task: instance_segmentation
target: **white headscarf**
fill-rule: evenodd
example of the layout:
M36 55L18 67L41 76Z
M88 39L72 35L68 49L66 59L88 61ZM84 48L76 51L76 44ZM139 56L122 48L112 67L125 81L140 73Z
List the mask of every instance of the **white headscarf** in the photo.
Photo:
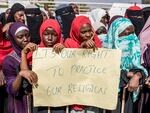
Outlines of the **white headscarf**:
M95 31L102 26L107 27L101 22L99 21L103 18L102 17L106 15L106 11L104 9L98 8L96 9L95 9L88 13L89 17L89 18L91 21L93 27Z
M48 20L49 18L48 13L47 12L44 8L40 8L40 10L44 12L47 18Z

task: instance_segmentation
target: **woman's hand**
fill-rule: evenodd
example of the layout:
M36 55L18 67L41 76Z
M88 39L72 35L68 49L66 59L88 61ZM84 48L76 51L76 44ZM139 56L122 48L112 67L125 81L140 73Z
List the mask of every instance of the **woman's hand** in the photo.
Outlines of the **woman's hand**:
M128 72L127 75L128 78L132 78L134 75L134 73L132 72Z
M85 43L85 44L87 48L91 48L95 47L95 41L94 43L93 39L89 39L91 40L87 40Z
M94 39L90 39L81 43L80 48L89 48L90 50L92 47L94 52L97 48L94 41L92 40Z
M53 51L54 51L58 54L62 51L63 47L64 49L65 47L63 44L59 43L55 44L53 47Z
M134 74L132 78L130 80L127 85L128 91L132 92L136 90L137 90L137 89L139 86L139 81L142 75L138 72L139 73Z
M149 89L150 87L150 76L148 76L148 78L147 78L145 83Z
M94 39L91 39L87 41L86 44L87 48L92 48L95 53L95 50L97 50L97 48L94 41L92 40Z
M33 51L37 50L38 47L37 44L33 43L29 42L31 43L29 43L23 48L22 53L27 54L31 51L33 52Z
M38 77L36 73L30 70L22 70L19 72L19 76L21 76L27 79L30 84L32 85L36 85L38 81Z
M92 32L92 37L90 39L86 40L85 41L81 43L80 48L86 48L91 49L92 47L94 52L97 48L93 39L95 35L94 29Z
M9 29L12 24L12 22L7 23L2 29L2 32L8 32Z

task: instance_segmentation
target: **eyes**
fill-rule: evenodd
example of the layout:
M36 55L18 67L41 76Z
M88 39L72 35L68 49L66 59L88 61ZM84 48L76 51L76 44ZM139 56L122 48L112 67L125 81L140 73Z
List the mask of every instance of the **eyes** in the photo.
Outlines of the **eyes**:
M53 36L57 37L58 35L56 31L52 28L47 28L43 33L44 36Z
M144 17L142 16L128 16L132 18L142 19Z
M89 32L93 32L92 29L88 29L90 30L80 31L80 33L85 34L88 32L89 34Z
M123 36L127 36L134 33L134 27L133 26L129 26L129 27L124 30L124 31L119 34L119 37Z
M52 33L45 31L43 34L43 35L48 36L50 35L53 36L57 37L58 36L56 32L52 32Z
M24 11L19 11L15 13L15 16L21 17L24 16Z
M29 33L26 33L24 34L19 35L15 36L19 39L22 39L24 37L29 37L30 36Z

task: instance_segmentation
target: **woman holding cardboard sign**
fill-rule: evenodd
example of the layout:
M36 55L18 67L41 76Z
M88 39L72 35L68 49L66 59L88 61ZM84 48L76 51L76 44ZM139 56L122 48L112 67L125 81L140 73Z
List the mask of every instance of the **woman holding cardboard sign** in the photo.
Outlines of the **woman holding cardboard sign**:
M99 48L101 47L101 42L98 37L95 33L90 21L88 17L84 16L79 16L77 17L73 20L70 32L70 38L66 39L64 45L68 48L84 48L96 50L94 49ZM71 113L84 113L85 111L95 113L99 113L101 112L99 108L91 107L86 107L82 105L73 105L75 106L71 106Z
M40 28L40 32L41 42L39 46L40 47L42 47L53 48L53 49L56 53L60 53L61 51L64 47L62 43L61 30L59 25L57 21L53 19L47 19L49 20L45 20L42 24ZM66 107L36 107L35 111L33 112L38 113L65 113L65 111ZM26 59L27 59L26 56L23 56L25 60L22 63L22 65L25 65L22 67L26 67L27 66ZM28 51L28 49L27 47L25 51ZM29 51L33 51L31 50L29 49Z
M6 57L5 58L2 65L3 72L5 76L6 80L6 86L8 94L8 112L11 113L29 113L31 106L28 106L32 104L29 98L31 97L32 87L32 85L34 85L37 83L38 79L36 73L30 70L25 70L20 67L22 57L24 54L23 48L30 48L34 50L37 48L36 44L30 43L29 29L28 28L26 25L20 22L14 22L10 27L9 31L10 41L12 45L13 51ZM30 58L32 57L28 58L31 60Z

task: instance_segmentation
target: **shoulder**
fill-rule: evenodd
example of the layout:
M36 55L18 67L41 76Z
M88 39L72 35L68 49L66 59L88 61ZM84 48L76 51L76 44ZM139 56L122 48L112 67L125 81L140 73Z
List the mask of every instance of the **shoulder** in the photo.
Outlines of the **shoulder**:
M4 59L2 65L3 68L15 68L18 64L19 66L19 63L16 59L9 55L7 55Z
M67 38L64 43L65 47L68 48L79 48L79 44L74 40L70 38Z

